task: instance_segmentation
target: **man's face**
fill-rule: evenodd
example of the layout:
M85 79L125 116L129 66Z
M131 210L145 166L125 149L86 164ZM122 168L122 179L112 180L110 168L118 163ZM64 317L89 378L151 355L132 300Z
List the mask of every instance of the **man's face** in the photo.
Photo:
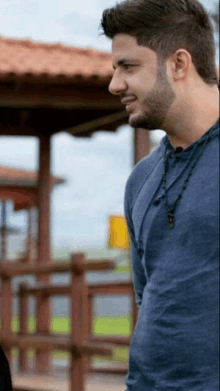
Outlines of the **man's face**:
M118 34L113 38L112 50L114 74L108 89L112 94L119 95L129 114L129 124L135 128L144 128L148 130L163 129L163 125L171 106L175 98L175 94L170 84L167 76L166 65L165 63L158 64L157 55L154 51L146 47L137 45L136 38L126 34Z

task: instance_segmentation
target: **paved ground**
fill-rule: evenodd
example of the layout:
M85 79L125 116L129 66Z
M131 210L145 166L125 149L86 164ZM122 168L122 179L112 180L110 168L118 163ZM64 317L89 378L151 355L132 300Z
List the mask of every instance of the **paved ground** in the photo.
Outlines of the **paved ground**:
M17 360L18 359L14 358L13 363L11 367L14 391L57 391L69 391L69 385L68 372L64 368L60 367L59 368L55 365L53 369L51 375L37 375L33 373L33 362L30 361L30 374L17 374ZM85 391L125 391L125 375L119 375L96 373L89 373L87 377Z
M23 391L27 390L30 391L34 390L45 391L69 391L69 383L66 375L54 375L52 376L31 374L27 375L21 374L23 375L14 375L13 380L14 391ZM85 391L125 391L124 376L119 375L113 376L115 375L92 374L88 374L88 381L86 382L86 386Z
M112 375L94 374L90 374L89 377L86 391L124 391L125 389L125 384L124 382L125 376L117 375L116 376Z

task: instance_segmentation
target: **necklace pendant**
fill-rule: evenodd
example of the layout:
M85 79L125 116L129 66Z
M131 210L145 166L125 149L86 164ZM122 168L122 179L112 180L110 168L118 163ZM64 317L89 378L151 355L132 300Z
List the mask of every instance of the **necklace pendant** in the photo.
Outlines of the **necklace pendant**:
M171 210L168 215L168 217L169 227L172 228L175 226L174 217L174 212L175 211Z

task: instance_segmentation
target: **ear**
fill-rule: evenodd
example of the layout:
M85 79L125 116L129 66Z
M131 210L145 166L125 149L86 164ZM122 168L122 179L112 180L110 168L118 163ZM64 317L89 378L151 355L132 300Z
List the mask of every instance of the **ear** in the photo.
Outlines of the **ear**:
M178 49L171 57L170 59L171 73L174 81L178 81L186 79L192 67L192 58L190 54L187 50L183 49Z

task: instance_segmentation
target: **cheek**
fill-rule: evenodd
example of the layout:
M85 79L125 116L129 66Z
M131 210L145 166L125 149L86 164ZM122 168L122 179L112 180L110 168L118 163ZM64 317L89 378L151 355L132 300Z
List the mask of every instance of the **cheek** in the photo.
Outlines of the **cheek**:
M132 86L130 83L130 89L132 94L137 98L140 103L143 103L145 99L146 95L146 91L147 90L143 89L143 85L133 83Z
M137 96L139 97L140 102L144 102L145 99L149 92L150 92L154 89L155 83L154 78L152 77L147 77L146 74L142 74L135 77L134 78L131 82L132 87L133 85L133 90L137 92Z
M134 95L137 99L135 103L135 108L144 109L148 95L151 91L153 87L152 79L150 83L149 78L148 78L144 75L141 77L137 75L134 75L133 77L128 80L129 92Z
M142 105L144 105L145 101L145 96L140 96L139 100L139 104Z
M130 88L131 93L135 95L141 103L142 102L143 102L146 96L148 88L146 82L141 82L139 79L135 78L128 84ZM145 87L146 85L146 89Z

